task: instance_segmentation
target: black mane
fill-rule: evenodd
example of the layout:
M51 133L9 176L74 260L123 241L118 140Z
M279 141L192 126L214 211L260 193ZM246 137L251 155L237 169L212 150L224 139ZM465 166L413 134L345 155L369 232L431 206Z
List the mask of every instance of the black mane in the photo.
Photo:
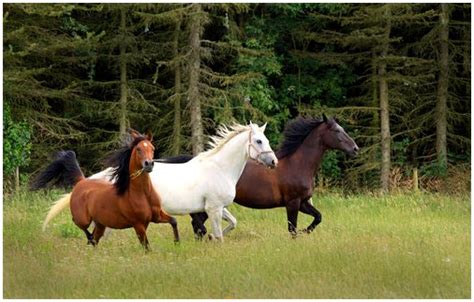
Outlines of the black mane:
M322 119L298 117L292 121L287 124L283 133L284 139L279 149L275 153L278 159L280 159L290 155L295 152L297 148L301 145L310 132L324 122Z
M161 158L157 160L155 160L156 162L168 164L176 164L185 163L193 159L193 156L191 155L179 155L177 156L169 157L165 158Z
M123 195L128 189L130 182L130 173L129 169L131 154L136 145L145 139L145 137L141 136L136 138L130 143L126 144L121 148L111 154L106 160L106 164L113 167L113 179L115 179L114 185L117 191L117 195Z

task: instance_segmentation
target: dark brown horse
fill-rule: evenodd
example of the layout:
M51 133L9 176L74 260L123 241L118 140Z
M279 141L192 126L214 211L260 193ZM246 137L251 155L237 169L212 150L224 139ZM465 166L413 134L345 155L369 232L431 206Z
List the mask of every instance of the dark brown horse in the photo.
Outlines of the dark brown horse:
M284 130L284 140L276 154L279 162L278 167L272 170L268 169L251 161L247 162L246 166L237 184L235 202L240 205L251 208L260 209L266 209L278 207L286 207L288 220L288 229L292 236L296 236L298 211L313 216L314 220L304 231L310 234L322 219L321 213L309 202L314 190L314 178L320 167L325 152L330 149L338 149L352 156L356 155L359 149L354 141L334 119L327 119L324 115L322 120L311 118L298 118L290 122ZM190 214L193 218L192 224L196 235L201 238L206 232L204 222L208 216L204 213Z
M41 174L36 179L32 187L40 187L55 178L60 177L69 178L75 184L69 200L63 198L53 208L50 212L58 212L69 202L73 221L86 235L89 244L97 245L104 232L106 227L121 229L133 227L141 244L149 251L149 243L145 232L150 222L161 223L170 223L173 228L175 241L179 241L179 236L176 219L163 211L159 195L153 188L149 175L154 165L153 158L154 148L151 142L151 136L143 136L134 130L130 130L130 141L112 156L112 161L118 163L114 171L114 176L116 180L114 184L99 180L86 179L79 166L73 151L64 151L59 153L55 161ZM92 234L87 230L93 220L95 227Z

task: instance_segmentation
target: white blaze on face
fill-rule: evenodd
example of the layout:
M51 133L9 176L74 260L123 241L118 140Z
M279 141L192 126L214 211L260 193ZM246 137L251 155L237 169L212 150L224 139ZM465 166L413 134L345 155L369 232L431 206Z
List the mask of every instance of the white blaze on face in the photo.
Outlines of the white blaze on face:
M144 143L144 147L147 147L148 146L147 143Z

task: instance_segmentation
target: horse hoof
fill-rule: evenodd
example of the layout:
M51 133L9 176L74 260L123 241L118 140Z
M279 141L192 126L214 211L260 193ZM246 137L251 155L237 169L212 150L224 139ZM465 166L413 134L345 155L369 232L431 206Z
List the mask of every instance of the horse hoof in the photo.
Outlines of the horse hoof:
M91 245L95 247L97 244L95 240L89 240L87 244L87 245Z
M210 241L214 241L215 240L215 236L213 234L209 234L208 236L208 240Z
M291 232L290 234L292 239L296 239L297 237L297 233L295 232Z
M178 239L179 240L174 240L174 244L176 245L180 245L180 240Z

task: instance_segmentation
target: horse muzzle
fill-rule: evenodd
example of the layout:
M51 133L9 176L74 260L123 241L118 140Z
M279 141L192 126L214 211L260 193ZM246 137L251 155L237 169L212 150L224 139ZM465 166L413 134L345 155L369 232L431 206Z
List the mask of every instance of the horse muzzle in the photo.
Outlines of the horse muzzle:
M359 147L356 145L354 146L349 150L347 152L350 157L354 157L358 155L359 151Z
M145 160L143 166L143 170L148 173L152 172L154 165L154 161L152 160Z
M272 169L276 168L278 164L278 160L274 154L275 153L270 153L272 154L260 154L260 157L258 158L258 162L265 166L270 168Z

